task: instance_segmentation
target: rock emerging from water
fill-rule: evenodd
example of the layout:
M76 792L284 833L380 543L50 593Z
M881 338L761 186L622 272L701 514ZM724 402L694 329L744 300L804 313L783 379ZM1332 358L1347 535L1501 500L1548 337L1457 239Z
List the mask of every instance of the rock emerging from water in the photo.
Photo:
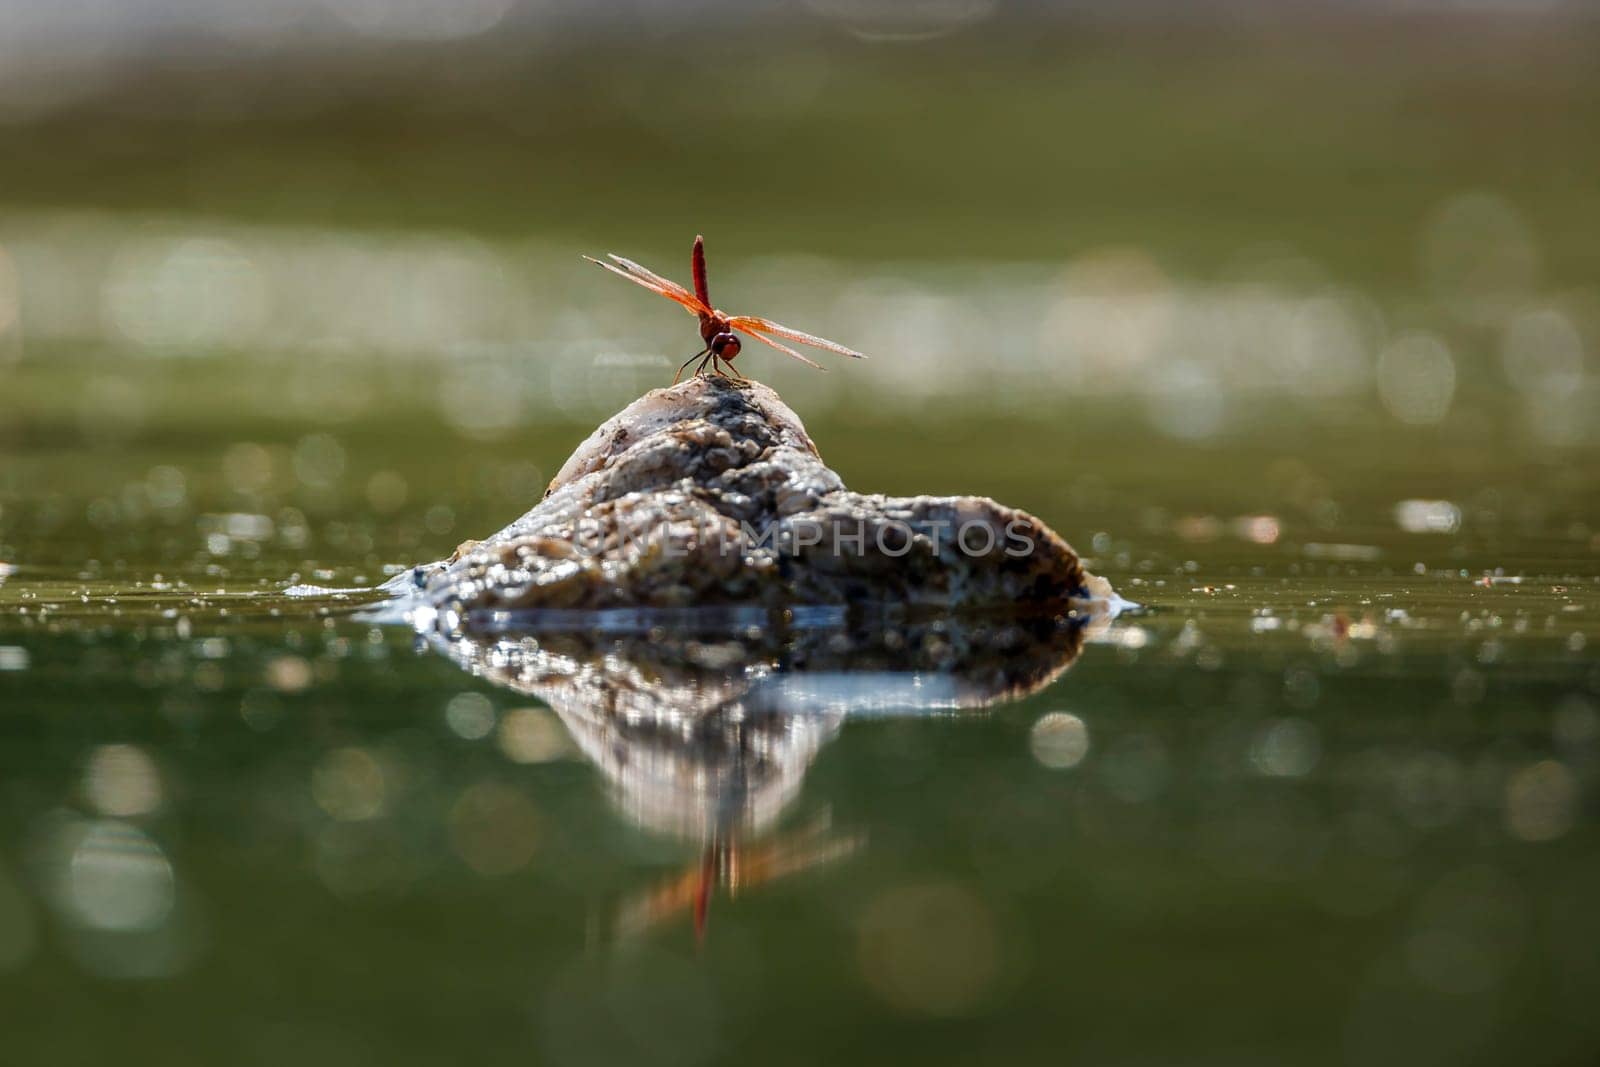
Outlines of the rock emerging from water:
M827 467L797 416L764 384L698 376L676 386L651 391L603 424L572 454L535 508L484 541L465 543L451 560L416 573L423 597L449 631L494 629L520 619L574 611L740 607L779 610L819 606L880 606L947 611L1070 612L1111 598L1109 584L1086 573L1071 547L1035 517L981 497L890 497L853 492Z

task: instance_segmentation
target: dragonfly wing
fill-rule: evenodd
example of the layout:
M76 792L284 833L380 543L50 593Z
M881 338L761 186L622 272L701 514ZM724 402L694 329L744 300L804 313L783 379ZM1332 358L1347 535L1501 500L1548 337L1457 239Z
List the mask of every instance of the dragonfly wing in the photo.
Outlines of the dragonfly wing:
M706 311L703 305L688 291L670 283L662 284L592 257L584 256L586 260L680 304L687 310L698 315Z
M659 275L636 262L613 254L608 254L608 258L633 275L681 296L694 300L697 307L712 310L690 290L678 283Z
M729 324L744 330L757 340L819 370L826 370L821 365L798 352L767 337L746 326L742 326L738 319L731 319Z
M786 339L853 358L862 359L866 358L863 354L828 340L754 316L736 316L729 319L733 327L755 333L770 333Z

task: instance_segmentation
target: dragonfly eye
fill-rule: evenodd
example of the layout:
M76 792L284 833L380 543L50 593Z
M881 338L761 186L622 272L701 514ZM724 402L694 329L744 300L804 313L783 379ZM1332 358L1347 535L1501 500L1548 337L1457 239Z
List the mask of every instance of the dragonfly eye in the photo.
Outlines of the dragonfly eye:
M741 348L741 343L738 337L730 332L723 332L712 338L710 345L711 351L723 359L730 359L737 355Z

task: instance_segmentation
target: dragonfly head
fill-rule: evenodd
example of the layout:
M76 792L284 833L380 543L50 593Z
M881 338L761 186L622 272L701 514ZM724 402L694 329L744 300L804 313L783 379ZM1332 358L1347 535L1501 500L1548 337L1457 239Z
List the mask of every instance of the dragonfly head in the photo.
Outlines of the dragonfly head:
M737 356L741 349L741 342L737 335L730 330L724 330L713 335L708 342L708 347L713 354L724 360L731 360Z

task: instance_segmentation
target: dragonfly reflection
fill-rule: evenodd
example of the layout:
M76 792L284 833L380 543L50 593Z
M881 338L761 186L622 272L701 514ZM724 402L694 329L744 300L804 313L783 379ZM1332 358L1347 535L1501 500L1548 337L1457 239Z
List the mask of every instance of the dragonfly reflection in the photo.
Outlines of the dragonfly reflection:
M671 631L636 613L574 631L564 616L561 631L543 629L533 617L516 633L430 639L440 651L488 682L540 699L554 711L584 755L602 771L624 816L642 828L697 843L699 855L687 868L624 902L614 922L617 935L634 935L686 914L703 937L714 894L745 890L843 859L863 847L864 834L834 831L825 815L789 832L773 831L798 794L807 768L849 716L914 715L988 707L1046 686L1074 661L1089 631L1105 625L1106 617L1062 616L1031 619L821 620L808 626L727 628L727 619L708 612L699 628L677 613Z

